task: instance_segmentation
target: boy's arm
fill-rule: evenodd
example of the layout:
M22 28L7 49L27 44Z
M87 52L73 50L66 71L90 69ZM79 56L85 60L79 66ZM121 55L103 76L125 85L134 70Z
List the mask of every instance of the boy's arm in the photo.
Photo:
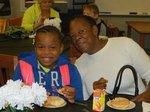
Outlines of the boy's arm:
M70 86L75 88L76 90L75 100L83 100L83 90L81 78L79 73L77 69L74 65L73 65L69 67L70 75Z
M22 75L21 74L20 65L18 64L12 77L12 80L16 81L14 80L19 80L19 79L23 81Z

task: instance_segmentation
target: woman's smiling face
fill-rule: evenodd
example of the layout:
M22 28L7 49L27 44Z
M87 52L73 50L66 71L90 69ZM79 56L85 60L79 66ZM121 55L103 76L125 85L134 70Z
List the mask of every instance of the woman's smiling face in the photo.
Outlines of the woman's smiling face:
M70 24L70 34L73 40L73 41L78 48L83 52L90 53L92 52L93 46L95 46L95 39L92 38L97 37L97 35L95 27L96 26L92 26L87 22L82 19L77 19L73 20Z
M41 33L38 35L39 36L35 38L35 50L37 57L38 61L45 67L47 68L51 68L55 66L58 58L61 53L62 53L63 49L63 45L61 43L59 38L57 34L49 32L45 33Z
M44 10L50 10L51 6L52 8L53 0L41 0L39 1L41 9Z

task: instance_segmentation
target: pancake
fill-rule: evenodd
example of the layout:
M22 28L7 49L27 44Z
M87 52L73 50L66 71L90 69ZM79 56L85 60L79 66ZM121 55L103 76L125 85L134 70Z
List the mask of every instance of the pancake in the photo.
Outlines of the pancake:
M110 104L112 104L110 105L116 108L128 108L130 105L130 101L126 98L120 97L116 97L116 98L112 100Z
M47 101L45 101L44 106L47 107L55 106L58 107L64 104L65 102L65 100L57 96L48 96Z
M62 95L63 95L63 91L62 93L63 89L59 89L57 92Z

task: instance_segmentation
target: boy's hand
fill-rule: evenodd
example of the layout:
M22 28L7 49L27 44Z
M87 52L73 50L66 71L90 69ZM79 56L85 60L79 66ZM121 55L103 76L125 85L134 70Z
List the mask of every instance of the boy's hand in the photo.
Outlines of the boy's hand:
M93 88L94 90L97 89L106 89L106 87L108 82L109 81L103 78L98 79L100 80L94 82L93 84Z
M57 91L61 94L65 96L63 97L66 97L70 103L74 103L74 99L76 92L75 88L68 86L64 86L64 87Z

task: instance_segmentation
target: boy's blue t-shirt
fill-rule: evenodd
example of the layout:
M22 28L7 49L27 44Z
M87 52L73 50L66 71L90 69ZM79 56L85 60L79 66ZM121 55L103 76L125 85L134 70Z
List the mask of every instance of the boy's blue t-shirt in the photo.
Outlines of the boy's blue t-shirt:
M40 66L36 57L35 51L34 53L33 51L30 55L22 59L20 59L30 64L32 67L34 73L34 77L35 81L36 82L45 87L48 92L50 92L50 95L60 96L57 92L57 90L63 87L62 79L61 74L59 68L59 66L66 64L68 64L70 77L70 85L68 86L74 87L76 89L76 93L75 100L83 100L82 87L81 78L79 73L75 65L71 64L69 58L63 55L60 55L57 62L57 66L53 68L52 67L48 73L45 73L41 66ZM15 71L12 79L14 80L18 80L19 79L23 80L20 68L20 65L18 64ZM61 97L63 97L62 95Z

